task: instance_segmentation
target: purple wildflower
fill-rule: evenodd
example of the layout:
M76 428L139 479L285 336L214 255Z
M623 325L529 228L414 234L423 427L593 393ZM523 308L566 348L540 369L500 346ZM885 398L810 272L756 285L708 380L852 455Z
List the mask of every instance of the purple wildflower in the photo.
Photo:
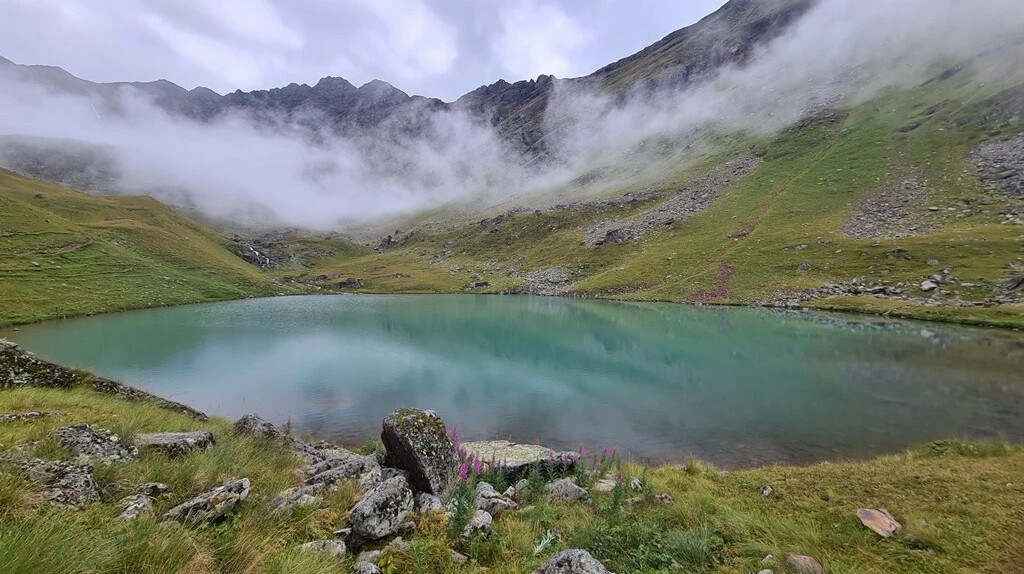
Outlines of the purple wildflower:
M473 472L478 475L481 474L482 470L482 463L481 459L475 459L474 463L473 464Z
M466 462L459 466L459 472L458 470L460 480L464 483L468 483L468 468Z
M585 447L581 447L580 450L580 456L585 457L587 456L587 450Z

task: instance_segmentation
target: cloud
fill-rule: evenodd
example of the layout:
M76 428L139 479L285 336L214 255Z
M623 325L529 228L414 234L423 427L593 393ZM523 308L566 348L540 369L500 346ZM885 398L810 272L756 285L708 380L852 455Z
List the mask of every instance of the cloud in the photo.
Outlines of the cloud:
M502 29L494 43L494 51L503 68L515 77L533 78L543 73L562 77L573 74L581 75L582 71L576 70L573 65L574 56L593 40L593 35L558 6L533 0L520 0L507 5L501 15Z

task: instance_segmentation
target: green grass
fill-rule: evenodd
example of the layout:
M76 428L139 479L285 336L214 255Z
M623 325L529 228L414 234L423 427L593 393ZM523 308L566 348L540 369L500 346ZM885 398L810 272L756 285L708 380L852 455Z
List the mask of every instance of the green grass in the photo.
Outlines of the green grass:
M873 460L824 463L806 467L771 467L722 473L692 459L682 466L647 467L629 463L621 465L625 480L637 475L648 486L643 493L593 494L593 504L555 504L534 493L521 512L508 512L495 522L493 538L464 541L451 537L444 515L412 516L419 526L406 549L387 551L382 562L385 572L477 572L486 567L495 574L528 572L560 549L579 547L591 552L615 572L696 572L740 574L759 571L767 553L783 559L789 552L814 555L833 573L1017 573L1024 564L1024 551L1019 534L1024 530L1024 450L1004 444L949 440ZM0 425L0 449L45 438L54 427L80 422L92 422L127 439L142 431L210 429L218 442L212 450L173 460L149 453L135 461L95 470L104 499L81 512L54 510L14 468L0 465L0 572L320 573L346 571L353 565L299 552L300 543L331 536L358 495L358 487L349 483L314 507L272 517L265 504L278 491L298 483L299 459L277 442L233 437L229 421L217 419L202 423L147 403L129 402L80 387L70 390L22 388L0 392L0 411L60 410L64 416ZM127 523L117 520L117 501L141 481L166 482L172 494L157 501L158 513L205 489L239 475L252 479L252 493L234 518L215 526L193 530L147 518ZM904 526L904 530L886 541L861 526L854 512L861 507L886 507ZM450 548L471 557L467 566L451 563ZM556 538L535 554L534 550L550 531ZM666 505L652 500L660 492L674 498ZM764 484L775 490L768 498L761 495ZM777 572L787 571L778 562L771 567Z

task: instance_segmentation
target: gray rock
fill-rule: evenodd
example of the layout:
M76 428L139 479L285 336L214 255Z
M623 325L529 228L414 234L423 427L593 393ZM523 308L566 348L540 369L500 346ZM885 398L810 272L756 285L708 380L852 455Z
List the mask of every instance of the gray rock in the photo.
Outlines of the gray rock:
M209 431L194 431L192 432L167 432L140 434L135 436L134 443L140 450L149 450L161 452L170 457L177 457L201 450L206 450L215 444L213 436Z
M938 287L937 283L931 280L926 280L920 283L920 289L925 292L929 292L934 290Z
M339 450L331 457L311 466L308 473L311 477L306 480L307 484L325 484L332 485L342 480L356 478L368 472L380 470L375 456L369 455L365 456L343 450Z
M512 500L497 492L491 484L482 481L477 483L475 494L475 506L477 509L484 510L494 518L498 518L503 511L517 508L518 504Z
M340 560L344 559L346 552L346 547L343 542L336 540L319 540L301 544L300 549L307 552L321 553Z
M767 498L771 497L774 493L774 489L769 485L764 485L760 492L763 497Z
M357 564L353 571L353 574L383 574L379 567L375 564L369 563L361 563Z
M123 498L119 503L122 509L122 511L117 518L124 520L133 520L143 515L152 514L154 510L154 502L151 497L143 494L136 494Z
M598 479L595 483L591 490L598 492L607 493L613 491L616 485L615 481L608 479Z
M638 477L632 477L630 480L630 486L632 490L638 492L643 490L643 485L641 481Z
M3 423L19 421L34 421L46 417L59 416L65 414L59 411L50 411L46 412L34 411L29 412L15 413L8 413L0 416L0 423Z
M111 431L94 427L85 423L55 429L52 434L67 451L73 461L81 463L99 463L110 464L134 459L138 457L138 451L134 446L122 444L119 437Z
M566 477L549 483L546 487L549 500L557 502L574 502L585 501L589 499L589 495L586 490L577 485L574 478L570 477Z
M289 488L277 494L268 504L268 508L274 513L286 513L300 507L315 505L317 501L316 497L327 489L327 485L321 483L301 486Z
M46 461L35 458L18 461L16 465L25 472L30 481L42 486L44 498L56 507L77 510L82 509L101 498L99 488L92 475L92 466L71 464L63 461Z
M239 504L247 498L250 491L250 480L246 478L228 480L222 485L205 492L173 508L163 515L163 519L177 521L191 527L217 521L232 513Z
M366 540L376 540L394 534L398 529L413 506L413 494L404 476L396 476L381 483L368 492L351 510L349 521L355 535Z
M601 563L585 550L575 549L570 549L555 554L537 568L533 574L612 574Z
M386 450L385 466L408 471L411 484L418 491L433 494L441 494L453 479L457 470L458 460L452 441L447 433L443 420L433 412L416 409L401 409L389 414L383 421L382 440Z
M467 556L460 553L452 549L450 552L452 563L458 565L463 565L468 563L469 559Z
M360 552L356 559L356 564L368 563L373 564L377 564L383 554L382 550L369 550Z
M443 510L443 505L440 498L434 495L426 493L420 493L415 496L416 507L419 513L424 514L430 512L439 511Z
M788 555L786 561L796 574L824 574L824 569L820 563L813 557L804 555Z
M670 494L664 493L659 493L654 496L654 502L661 504L669 504L673 502L674 498Z
M237 436L247 436L257 438L279 438L283 435L274 425L264 420L256 414L247 414L238 419L233 426L233 433Z
M461 536L467 539L479 534L486 536L491 535L493 519L491 515L485 511L481 510L476 510L466 525Z
M490 470L491 461L504 472L506 480L510 483L522 479L535 467L544 472L559 473L571 472L580 456L577 452L557 452L541 445L521 444L503 440L467 442L461 445L468 455L472 455L484 462L485 469Z
M165 484L157 482L150 482L141 484L136 487L136 493L146 495L152 497L164 494L168 491L168 487Z

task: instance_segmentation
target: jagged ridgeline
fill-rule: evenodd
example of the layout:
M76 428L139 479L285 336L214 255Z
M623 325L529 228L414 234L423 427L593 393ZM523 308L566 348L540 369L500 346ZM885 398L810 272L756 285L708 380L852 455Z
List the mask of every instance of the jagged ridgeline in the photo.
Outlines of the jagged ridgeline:
M952 3L910 23L901 19L907 11L858 4L855 19L834 17L852 4L830 0L731 1L704 20L583 78L496 82L448 103L410 95L380 81L357 87L338 77L277 89L221 95L199 88L189 91L169 83L94 84L55 68L0 63L4 83L89 99L88 113L112 123L141 109L172 118L178 134L205 134L196 142L246 149L237 135L268 144L262 159L192 170L191 156L222 158L204 144L200 153L169 153L150 164L124 150L124 142L69 141L12 134L0 139L0 162L21 173L100 193L149 193L204 221L212 230L168 212L157 220L127 205L143 199L90 197L5 174L0 246L12 255L0 263L8 274L0 321L15 322L123 308L272 293L341 291L521 293L853 310L1002 326L1021 326L1024 289L1021 234L1024 205L1022 42L1012 14L998 16L999 2L965 15ZM101 268L119 266L136 288L121 290ZM954 22L971 41L935 41ZM155 240L167 224L189 227L166 242ZM302 162L274 164L296 151ZM906 33L887 34L893 21Z

